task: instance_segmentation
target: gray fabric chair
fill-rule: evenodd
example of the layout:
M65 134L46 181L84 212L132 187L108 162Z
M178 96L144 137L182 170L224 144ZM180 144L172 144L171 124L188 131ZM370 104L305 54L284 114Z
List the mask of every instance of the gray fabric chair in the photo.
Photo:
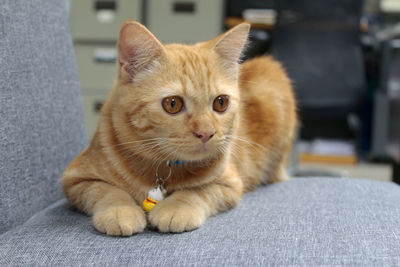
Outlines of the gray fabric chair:
M193 265L222 266L239 265L243 266L260 265L348 265L365 266L400 265L400 187L392 183L388 183L353 179L325 178L299 178L283 183L267 186L245 195L237 208L209 219L200 229L180 234L163 234L148 230L143 233L127 238L108 237L95 231L89 217L79 213L65 201L62 195L59 182L63 169L86 144L82 107L64 0L2 0L0 6L0 266L112 265L119 266Z

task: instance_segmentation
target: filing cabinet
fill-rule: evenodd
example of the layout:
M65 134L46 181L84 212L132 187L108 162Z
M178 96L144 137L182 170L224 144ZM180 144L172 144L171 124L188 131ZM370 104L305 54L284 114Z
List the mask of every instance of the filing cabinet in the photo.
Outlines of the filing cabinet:
M173 43L177 42L190 44L211 39L215 37L222 32L224 8L224 0L147 0L146 17L146 25L157 38L164 43Z
M79 43L74 45L76 58L82 93L87 133L89 137L93 136L98 122L101 107L107 97L112 86L116 71L116 66L117 50L115 45L97 44L89 44Z
M93 135L96 129L101 107L107 97L112 85L116 70L116 66L117 50L115 45L97 44L83 44L79 43L74 45L82 93L87 133L89 137Z
M70 6L70 23L71 31L74 43L75 53L82 93L87 133L90 138L96 130L101 107L108 95L115 77L116 69L117 50L116 46L117 40L121 25L125 20L130 19L141 21L142 17L143 0L69 0Z

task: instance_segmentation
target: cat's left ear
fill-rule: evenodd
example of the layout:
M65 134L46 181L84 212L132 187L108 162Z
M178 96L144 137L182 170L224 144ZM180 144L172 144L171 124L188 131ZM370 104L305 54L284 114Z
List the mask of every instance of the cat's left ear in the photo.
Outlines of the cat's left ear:
M220 37L218 39L214 47L215 52L219 55L225 68L234 75L236 76L238 72L238 63L242 54L242 52L246 44L250 28L250 24L246 23L241 23L224 34Z

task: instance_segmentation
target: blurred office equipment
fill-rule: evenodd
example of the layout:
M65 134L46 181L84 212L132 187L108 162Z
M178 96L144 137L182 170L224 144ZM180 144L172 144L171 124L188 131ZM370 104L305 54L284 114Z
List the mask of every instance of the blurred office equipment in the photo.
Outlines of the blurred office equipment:
M391 36L381 42L381 63L379 85L375 93L374 102L375 107L374 109L372 149L371 152L372 157L383 160L390 158L400 159L400 94L400 31L396 36Z
M288 0L270 1L228 1L227 16L241 16L244 20L246 11L256 9L272 9L278 14L277 23L270 24L270 29L266 28L265 35L269 37L264 39L257 25L252 23L253 27L250 35L250 50L245 54L246 58L271 53L285 66L293 83L299 104L300 118L300 131L299 138L307 142L312 142L317 139L328 143L327 147L332 147L329 141L342 142L351 147L352 155L343 155L327 151L326 155L308 153L304 153L298 158L302 161L319 159L332 163L343 162L354 164L357 160L357 156L355 147L360 134L362 125L361 114L366 88L364 70L364 63L360 41L360 20L363 1L328 0L318 1L305 0L299 1Z
M385 12L391 13L400 12L400 1L396 0L381 0L380 5L382 11Z
M327 140L321 139L315 139L311 141L299 141L297 145L297 149L300 155L299 156L301 163L327 163L347 165L352 165L356 164L357 159L355 156L355 148L353 142L349 141L328 139Z
M300 1L280 0L276 5L278 12L278 22L273 31L272 54L283 63L292 79L299 104L301 123L300 135L302 139L329 138L355 139L357 135L356 130L362 103L366 89L362 54L360 42L360 20L362 4L362 0L328 0L320 1L304 0Z
M225 25L227 28L231 28L243 22L243 21L250 22L252 25L249 35L249 44L243 56L243 60L244 60L265 54L269 51L272 38L271 37L271 31L276 22L275 0L266 0L262 1L256 0L226 0Z
M400 184L400 88L400 1L388 0L382 0L380 5L383 22L381 28L375 31L375 37L380 53L380 66L379 85L375 93L374 100L374 114L371 157L377 160L393 161L393 179Z

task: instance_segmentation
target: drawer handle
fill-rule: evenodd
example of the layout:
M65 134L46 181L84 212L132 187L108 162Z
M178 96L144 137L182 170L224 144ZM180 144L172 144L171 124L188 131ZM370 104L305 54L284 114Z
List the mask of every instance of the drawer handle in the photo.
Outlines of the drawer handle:
M173 5L173 11L176 13L195 13L195 7L196 9L195 3L191 2L175 2Z
M93 57L94 61L100 63L115 63L117 59L117 50L114 48L106 49L108 48L98 48L94 50Z
M117 8L117 4L115 0L96 0L95 3L94 7L96 11L103 10L116 10Z
M104 104L104 102L102 101L96 101L94 104L94 110L96 113L100 113L101 109Z
M100 57L96 57L94 58L95 62L100 63L114 63L116 62L116 58L115 57L113 58Z

